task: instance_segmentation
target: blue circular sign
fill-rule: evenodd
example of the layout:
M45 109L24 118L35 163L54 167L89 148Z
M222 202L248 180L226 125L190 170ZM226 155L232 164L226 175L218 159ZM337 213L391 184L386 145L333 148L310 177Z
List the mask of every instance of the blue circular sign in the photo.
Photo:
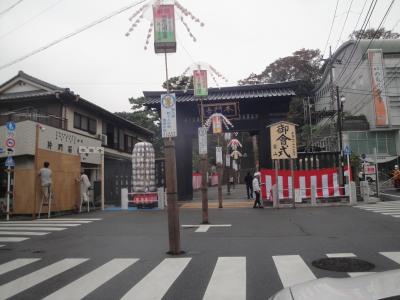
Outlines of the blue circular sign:
M15 122L11 121L10 121L6 123L6 127L8 131L14 131L16 129L16 125Z

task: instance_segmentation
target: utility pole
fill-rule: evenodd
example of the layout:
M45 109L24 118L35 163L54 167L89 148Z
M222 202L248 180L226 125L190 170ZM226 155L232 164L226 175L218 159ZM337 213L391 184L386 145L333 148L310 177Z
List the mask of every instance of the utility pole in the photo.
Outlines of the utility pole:
M339 172L339 186L343 186L344 185L343 170L343 158L342 151L343 149L342 144L341 111L341 107L339 95L339 88L337 84L336 84L337 118L337 124L339 143L339 168L338 166ZM333 61L331 47L330 48L329 66L330 70L330 93L331 99L330 110L332 111L334 110L335 94L334 82L333 73Z
M180 249L180 233L179 214L179 210L177 204L177 183L176 162L175 143L174 139L170 137L171 138L164 138L165 152L165 166L166 178L168 211L168 221L169 243L169 249L168 254L178 255L182 253ZM168 95L170 91L169 88L168 67L167 58L167 53L165 50L165 68L166 74L167 92Z
M200 167L202 178L201 184L202 206L202 224L209 224L208 215L208 196L207 177L208 161L208 157L207 153L205 154L200 153ZM201 115L201 125L203 128L204 124L204 116L203 99L202 97L200 101ZM207 145L204 146L207 148ZM206 130L206 134L207 136L207 132Z
M311 110L311 106L312 106L310 102L310 97L307 97L307 101L308 111L309 119L310 135L311 151L312 152L314 152L313 141L312 123Z

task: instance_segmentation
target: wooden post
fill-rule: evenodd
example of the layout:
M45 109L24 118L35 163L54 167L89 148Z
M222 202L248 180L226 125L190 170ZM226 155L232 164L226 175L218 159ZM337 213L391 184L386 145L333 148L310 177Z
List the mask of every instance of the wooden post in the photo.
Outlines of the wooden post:
M294 169L294 159L292 158L291 157L290 162L291 175L292 183L292 198L293 202L292 207L295 208L296 208L295 203L295 186Z
M218 184L218 196L219 208L223 208L222 201L223 201L222 194L222 185L223 167L222 165L220 161L220 163L217 163ZM221 133L218 133L217 140L218 148L220 145L220 141ZM222 146L221 149L222 151ZM223 159L222 162L223 164Z
M166 177L168 212L168 220L169 242L169 250L168 254L180 254L180 242L179 213L177 203L177 194L176 171L175 144L174 140L172 138L164 139L165 150L165 167Z
M36 122L35 129L35 147L34 166L34 192L32 212L32 219L36 218L37 198L38 187L39 183L38 173L39 165L38 153L39 145L39 137L40 125Z
M177 183L176 162L175 143L173 138L165 138L164 141L165 162L166 184L167 188L168 218L169 246L169 251L166 253L176 255L181 254L180 245L180 233L179 214L179 210L177 204ZM165 50L165 69L166 75L167 93L169 93L168 63L167 60L167 53Z
M253 155L254 155L255 167L256 170L254 171L258 172L259 170L259 152L257 140L257 135L253 135L252 137Z
M207 154L203 154L202 156L201 154L200 166L202 177L201 187L202 201L202 224L209 224L208 217L208 196L207 189L208 191L207 184L207 173L208 165Z
M278 178L279 162L278 160L274 160L275 168L275 190L272 192L277 195L274 197L275 203L273 203L273 205L275 208L279 208L279 191Z

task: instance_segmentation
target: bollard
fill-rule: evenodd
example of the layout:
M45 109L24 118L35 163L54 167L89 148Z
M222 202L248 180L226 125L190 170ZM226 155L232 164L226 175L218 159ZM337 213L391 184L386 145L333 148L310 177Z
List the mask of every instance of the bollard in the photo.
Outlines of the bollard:
M363 200L365 203L369 203L370 201L370 194L369 185L367 181L360 181L360 190L361 196Z
M356 205L357 203L356 186L354 181L351 181L349 187L349 199L350 205Z
M317 206L317 191L315 183L312 183L311 186L311 205L313 206Z
M273 207L275 208L279 208L279 200L278 196L279 197L277 188L277 184L273 184L275 185L272 185L272 191Z
M122 188L121 191L121 209L126 210L128 209L128 189L126 188Z
M158 199L158 208L160 209L164 209L164 202L165 200L164 195L165 197L164 187L160 187L157 189Z

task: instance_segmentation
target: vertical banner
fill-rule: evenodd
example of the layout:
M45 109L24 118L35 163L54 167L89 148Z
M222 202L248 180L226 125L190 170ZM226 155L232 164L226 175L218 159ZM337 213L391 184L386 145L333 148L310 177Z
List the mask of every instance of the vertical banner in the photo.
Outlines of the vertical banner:
M194 70L193 73L194 97L204 97L208 96L208 92L207 75L207 71L205 70Z
M162 94L161 97L161 122L162 134L162 138L176 137L177 136L176 113L176 99L175 94Z
M236 160L232 160L232 166L233 170L237 171L238 170L238 166Z
M207 128L205 127L199 127L198 130L198 135L199 149L199 153L200 155L204 155L207 154Z
M162 53L166 52L168 53L172 53L176 52L175 24L174 5L154 5L153 8L154 32L154 41L155 53Z
M231 165L231 159L230 154L226 154L226 160L225 161L226 167L230 167Z
M271 153L272 159L284 159L297 158L296 133L295 126L297 125L287 122L279 122L271 125L270 126L271 149Z
M224 136L225 141L230 141L231 139L231 135L232 137L231 132L226 132L225 131Z
M222 121L220 116L214 116L212 117L213 133L215 134L222 133Z
M222 153L222 147L216 147L216 163L219 164L223 164Z
M368 59L371 77L371 86L375 112L375 121L376 126L389 126L388 109L388 100L386 94L384 75L383 60L382 49L368 49Z

